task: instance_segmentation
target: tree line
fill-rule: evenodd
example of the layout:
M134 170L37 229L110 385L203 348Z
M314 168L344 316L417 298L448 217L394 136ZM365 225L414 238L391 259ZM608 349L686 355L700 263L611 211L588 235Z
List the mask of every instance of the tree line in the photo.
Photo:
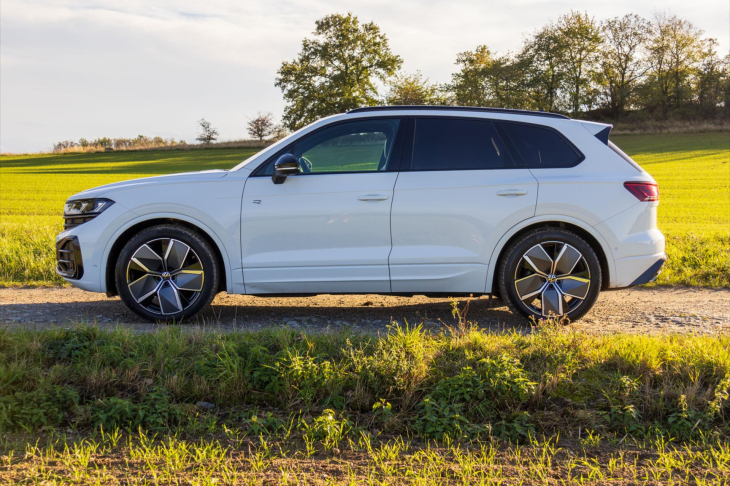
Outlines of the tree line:
M403 59L391 51L387 37L374 22L363 23L353 14L332 14L316 21L312 38L305 38L296 60L281 62L274 85L281 88L286 105L280 124L271 113L259 113L246 123L249 137L261 142L282 138L290 130L295 130L326 116L365 106L388 105L450 105L526 109L564 113L576 118L618 122L640 123L649 120L730 120L730 54L720 56L716 39L703 37L703 32L689 21L667 13L657 13L650 21L634 14L598 21L586 13L572 11L527 35L518 51L499 54L484 44L457 54L455 61L456 70L447 83L433 83L419 72L402 72ZM99 138L94 140L62 141L54 145L54 151L94 149L129 149L185 145L184 141L139 135L135 138ZM207 145L217 140L220 133L206 119L200 119L196 140Z
M159 136L151 137L139 134L136 138L121 138L99 137L95 139L88 140L85 138L81 138L77 141L69 140L65 140L58 142L53 145L53 151L56 152L115 149L122 150L163 147L172 147L187 144L184 140L177 141L171 138L164 138Z
M139 135L134 138L119 138L101 137L90 140L82 138L77 141L65 140L53 144L53 152L65 152L111 150L128 150L167 147L187 146L184 140L177 141L171 138L153 137ZM255 117L247 122L247 131L252 139L262 143L270 139L276 140L282 138L288 134L286 128L275 122L273 114L259 112ZM219 132L207 119L203 118L198 121L198 130L196 141L209 145L218 140Z
M658 13L650 21L632 13L598 22L586 13L571 12L527 35L518 52L500 54L483 45L458 54L455 61L457 69L448 82L442 84L432 83L419 72L411 74L401 72L402 58L391 51L387 37L374 22L362 23L352 14L333 14L316 21L313 37L304 39L298 58L281 64L274 84L282 90L286 105L282 121L286 128L294 130L325 116L364 106L387 105L443 105L484 106L561 112L579 118L616 121L639 122L647 120L694 119L712 120L730 117L730 55L720 56L716 39L703 37L703 32L688 21L667 13Z

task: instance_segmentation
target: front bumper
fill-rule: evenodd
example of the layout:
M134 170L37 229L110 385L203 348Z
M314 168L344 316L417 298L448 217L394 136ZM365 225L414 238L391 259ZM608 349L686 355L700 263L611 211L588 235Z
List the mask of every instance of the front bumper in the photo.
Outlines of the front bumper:
M84 273L83 261L78 237L74 236L70 236L61 239L56 242L56 261L57 259L56 272L65 279L77 280L82 278Z
M73 286L92 292L104 292L104 256L116 230L136 216L120 204L115 203L92 220L66 230L56 236L56 247L57 259L56 272ZM69 264L59 260L72 260L73 268ZM70 250L71 253L58 251L59 249ZM73 254L73 259L66 257Z

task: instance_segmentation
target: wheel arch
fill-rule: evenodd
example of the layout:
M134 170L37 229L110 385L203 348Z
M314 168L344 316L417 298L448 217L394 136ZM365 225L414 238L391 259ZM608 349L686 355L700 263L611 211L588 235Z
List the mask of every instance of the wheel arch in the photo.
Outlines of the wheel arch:
M601 289L604 290L610 287L611 277L615 272L613 255L610 248L601 234L585 222L572 218L557 216L547 216L538 218L533 218L524 221L510 229L510 231L502 237L493 252L491 262L489 266L485 291L493 294L495 287L496 273L501 261L505 257L506 249L518 238L527 232L536 229L553 227L566 229L574 232L587 241L595 250L601 265L602 276Z
M102 265L104 272L104 280L106 293L109 297L118 295L114 273L117 260L125 244L136 234L145 229L162 224L176 224L194 231L206 240L213 249L219 264L222 269L219 291L224 291L228 289L231 275L230 265L222 244L212 231L197 221L192 221L173 216L157 216L133 222L119 232L114 237Z

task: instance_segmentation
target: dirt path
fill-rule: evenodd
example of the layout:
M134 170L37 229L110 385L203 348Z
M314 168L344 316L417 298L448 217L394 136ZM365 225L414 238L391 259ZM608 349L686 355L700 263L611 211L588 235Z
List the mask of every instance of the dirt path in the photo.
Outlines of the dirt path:
M356 331L375 332L384 330L391 320L425 323L429 327L439 327L439 320L453 323L449 299L434 299L418 296L412 298L370 295L345 296L329 295L295 298L265 298L224 294L217 296L211 308L188 323L225 330L253 330L268 326L281 325L310 330L323 330L349 327ZM730 332L730 289L668 288L637 288L602 293L595 307L585 318L571 325L577 328L596 332L673 333L703 333L710 334ZM0 289L0 322L13 328L24 327L36 328L63 327L79 322L96 324L102 327L127 326L141 332L152 330L160 326L145 322L127 310L119 299L70 288L17 289ZM485 328L529 330L529 326L523 320L512 314L500 300L484 297L472 299L467 318Z

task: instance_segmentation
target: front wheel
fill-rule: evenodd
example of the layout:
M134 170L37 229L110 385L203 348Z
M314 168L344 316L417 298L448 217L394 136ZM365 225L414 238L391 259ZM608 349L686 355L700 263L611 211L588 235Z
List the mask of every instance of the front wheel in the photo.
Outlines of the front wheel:
M182 226L176 225L160 225L143 230L132 238L121 251L115 270L116 285L122 300L131 310L140 316L149 320L177 321L195 315L211 302L217 291L220 272L218 262L209 243L198 234Z
M508 249L499 269L499 289L512 311L529 317L542 318L553 316L564 316L571 320L577 320L588 312L597 299L602 281L600 262L593 248L582 238L573 232L560 228L545 228L528 232L517 239Z

